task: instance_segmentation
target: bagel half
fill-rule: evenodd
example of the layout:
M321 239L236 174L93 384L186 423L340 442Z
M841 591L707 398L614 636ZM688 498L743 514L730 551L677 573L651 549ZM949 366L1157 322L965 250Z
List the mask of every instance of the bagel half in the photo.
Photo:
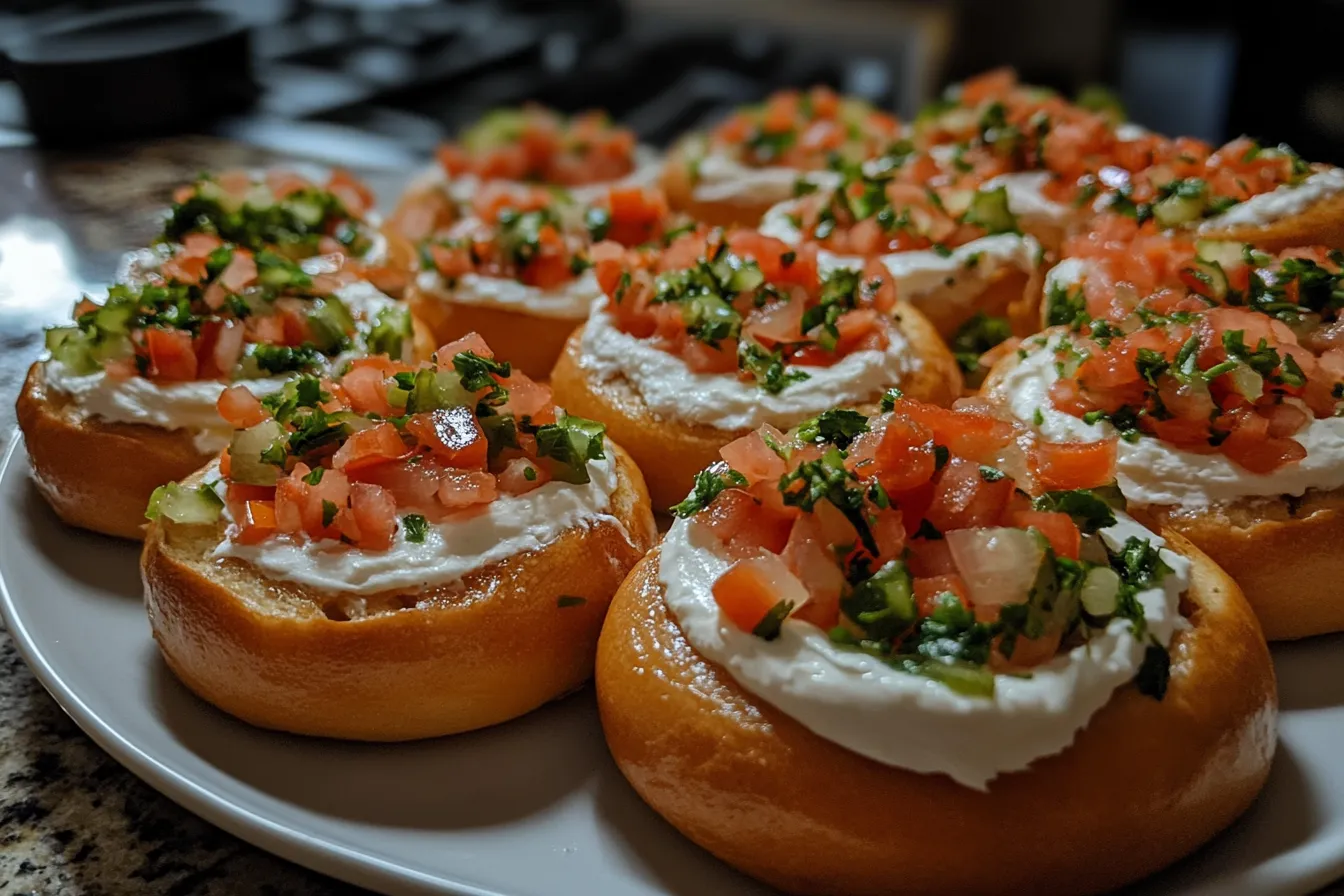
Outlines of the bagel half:
M146 506L155 487L190 475L211 457L197 450L192 433L186 429L169 430L151 425L102 421L81 409L69 396L48 387L41 362L31 366L15 406L37 488L65 524L121 538L142 539Z
M556 403L571 413L603 422L612 437L626 447L644 473L654 507L660 512L685 498L698 473L719 460L719 449L750 430L734 431L664 419L653 413L628 381L620 378L605 382L595 381L582 365L582 329L576 329L550 375ZM922 363L901 382L889 384L901 388L908 397L946 406L962 395L962 376L958 364L929 321L910 306L901 302L896 309L896 325ZM868 403L876 403L882 396L874 394Z
M615 762L642 798L689 838L733 866L787 892L801 894L862 894L1093 893L1120 886L1166 866L1214 836L1246 809L1264 784L1274 750L1277 706L1273 668L1257 623L1234 582L1178 534L1169 546L1193 560L1191 588L1181 603L1192 625L1173 638L1170 685L1162 702L1140 694L1132 684L1121 687L1061 754L1041 758L1029 770L1001 775L983 792L963 787L944 775L923 775L871 761L832 743L740 688L729 673L693 650L665 606L655 550L636 567L614 600L597 649L597 696L604 729Z
M438 345L444 344L473 332L480 334L500 357L509 359L513 367L538 380L545 380L561 354L571 332L583 323L584 318L547 317L495 306L457 303L448 294L420 288L413 280L405 287L406 300L414 316L426 323Z
M414 594L391 592L359 596L326 592L263 577L243 560L212 560L211 553L224 537L225 524L186 527L157 521L149 526L141 562L151 629L169 667L195 694L253 725L302 734L371 741L395 741L444 735L492 725L519 716L575 689L591 677L596 641L608 604L626 575L657 537L640 471L617 445L608 443L616 461L617 482L608 516L567 530L545 548L516 555L455 582ZM583 603L559 602L562 596L583 597ZM202 481L204 470L187 481L192 486Z

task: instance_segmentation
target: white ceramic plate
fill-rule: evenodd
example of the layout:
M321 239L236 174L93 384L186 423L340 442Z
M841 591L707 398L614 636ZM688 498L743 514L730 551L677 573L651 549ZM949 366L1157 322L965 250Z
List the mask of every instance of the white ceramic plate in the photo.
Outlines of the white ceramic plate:
M143 613L136 549L127 544L63 528L30 485L25 453L16 436L0 475L0 608L20 650L44 686L91 737L132 772L193 812L258 846L322 872L383 892L525 896L624 896L628 894L762 894L766 891L696 848L641 803L608 759L590 690L493 730L407 745L356 745L287 736L253 729L214 710L181 687L158 657ZM1245 818L1201 852L1134 892L1234 894L1306 893L1344 874L1344 638L1327 638L1275 650L1283 706L1282 739L1268 788Z

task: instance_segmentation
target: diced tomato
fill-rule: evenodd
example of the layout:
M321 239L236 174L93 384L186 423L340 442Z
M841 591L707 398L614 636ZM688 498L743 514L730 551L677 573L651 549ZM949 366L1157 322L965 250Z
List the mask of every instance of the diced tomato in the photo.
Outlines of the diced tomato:
M793 518L775 513L762 505L747 492L740 489L728 489L721 493L711 505L696 516L696 520L710 529L726 547L730 556L737 557L753 556L763 550L775 553L783 551L793 524Z
M999 450L1012 441L1016 433L1014 424L999 419L984 411L968 409L956 411L906 399L896 401L893 409L894 413L919 423L931 432L936 443L947 447L953 455L983 463L992 463Z
M932 577L956 574L957 568L952 558L950 549L945 539L937 539L915 538L908 543L910 551L908 565L912 574L917 577Z
M794 612L797 617L828 630L838 622L840 597L846 586L845 576L838 563L835 552L827 545L820 524L812 514L802 514L792 524L781 558L807 590L809 597L808 602Z
M968 589L960 576L954 573L927 577L916 577L913 581L913 589L920 616L929 616L938 608L941 596L945 594L951 594L965 606L969 606Z
M164 329L157 327L151 327L145 331L147 347L149 352L151 365L149 373L152 378L168 381L188 381L196 378L198 365L197 359L192 347L191 334L185 331Z
M218 283L231 293L238 293L256 280L258 275L257 265L251 253L243 249L235 249L229 263L219 275Z
M392 423L382 422L367 429L353 432L337 451L333 459L333 467L340 470L347 470L352 473L374 466L406 458L412 453L405 443L396 427Z
M217 409L223 419L236 429L244 429L261 422L270 416L263 407L260 401L251 391L240 385L236 385L224 390L217 401Z
M405 460L363 467L349 472L351 479L378 485L393 495L397 504L401 506L412 506L428 509L436 506L437 495L445 470L431 456L415 455Z
M1059 556L1074 560L1078 560L1081 544L1081 532L1070 516L1064 513L1027 510L1018 510L1011 513L1009 519L1012 526L1023 528L1034 528L1046 537L1055 553Z
M888 421L874 455L877 478L888 492L905 492L923 485L933 477L936 464L933 435L927 427L902 415L894 414Z
M552 391L549 386L536 382L519 371L513 371L510 376L502 380L501 384L508 392L508 399L498 410L499 414L512 415L519 419L529 417L534 425L543 425L556 422L556 413Z
M326 188L339 199L351 215L360 216L373 206L376 200L371 190L361 181L356 178L347 170L338 168L333 171Z
M1299 461L1307 456L1306 448L1297 440L1290 438L1273 438L1268 433L1268 422L1257 415L1251 414L1236 428L1231 431L1220 446L1223 453L1231 460L1253 473L1267 474L1289 463Z
M805 310L805 303L800 300L786 300L768 305L750 315L743 327L743 332L766 347L772 347L777 344L800 341L803 337L801 324Z
M495 477L488 473L480 470L464 470L456 469L446 471L443 475L438 493L439 500L446 508L453 510L490 503L498 496L498 489Z
M477 332L471 332L459 338L440 347L436 353L440 364L446 366L451 366L453 358L458 354L464 352L471 352L479 356L487 358L493 358L494 354L484 339Z
M275 534L278 530L274 500L248 500L243 503L243 516L238 520L239 530L233 537L237 543L247 545L260 543Z
M376 485L356 482L350 486L350 510L359 533L359 547L369 550L385 550L391 546L397 527L396 502L390 493Z
M763 554L736 562L716 580L712 587L713 596L722 611L735 626L744 631L750 632L763 620L769 611L782 601L791 601L796 608L808 599L808 591L779 557L771 554Z
M521 495L542 486L552 478L549 472L542 466L527 458L514 458L507 463L504 468L497 476L499 490L510 495Z
M1029 456L1032 474L1038 490L1042 491L1093 488L1112 483L1115 477L1116 440L1112 438L1089 442L1053 442L1039 441L1034 444Z
M731 442L720 449L720 455L727 464L746 478L749 484L760 482L776 483L786 473L786 465L782 457L766 444L762 432L767 433L777 445L784 446L788 440L779 430L767 424L760 430L754 431Z
M1001 475L996 479L987 479L980 464L962 457L953 456L938 475L936 492L927 514L928 521L941 532L957 529L990 526L998 524L1016 486L1011 479Z
M352 410L361 414L373 413L385 417L392 416L394 411L387 397L388 387L385 372L374 365L353 366L342 378L341 383L347 394Z
M423 446L429 448L436 458L448 466L466 469L485 470L488 448L487 440L472 410L463 406L412 415L407 421L404 429Z

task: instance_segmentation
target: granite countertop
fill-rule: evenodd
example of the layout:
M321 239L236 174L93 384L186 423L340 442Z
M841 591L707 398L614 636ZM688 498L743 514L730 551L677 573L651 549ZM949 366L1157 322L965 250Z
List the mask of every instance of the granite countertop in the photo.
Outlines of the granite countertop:
M127 772L84 735L32 676L0 623L0 896L93 896L155 893L176 896L355 894L366 892L285 862L243 842L198 819ZM155 230L155 213L173 187L203 169L269 163L274 159L253 149L199 137L107 154L103 159L47 156L25 150L0 150L0 449L6 445L14 426L13 402L27 368L40 349L42 326L66 318L81 288L93 288L111 277L121 252L147 241Z

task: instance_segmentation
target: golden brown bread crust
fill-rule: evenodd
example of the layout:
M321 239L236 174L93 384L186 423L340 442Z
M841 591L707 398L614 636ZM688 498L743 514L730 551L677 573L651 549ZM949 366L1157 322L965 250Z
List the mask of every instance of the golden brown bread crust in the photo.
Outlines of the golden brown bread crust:
M966 788L943 775L923 775L873 762L824 739L738 686L729 673L695 653L666 609L655 550L636 567L614 600L597 649L597 696L607 742L619 767L643 799L691 839L725 861L787 892L802 894L866 894L1089 893L1111 889L1167 866L1223 829L1248 807L1265 782L1274 749L1277 706L1273 668L1255 619L1232 580L1177 535L1170 546L1195 561L1186 612L1193 624L1173 640L1170 687L1160 703L1128 686L1119 689L1064 752L992 781L986 793Z
M507 359L515 369L519 369L532 378L544 380L549 374L571 333L584 319L545 317L491 306L455 303L445 294L421 289L412 281L405 289L406 300L414 315L428 326L437 345L442 345L472 332L480 333L499 358Z
M168 481L185 478L211 458L197 450L190 430L169 430L149 425L100 421L84 412L68 396L47 387L41 362L31 366L16 404L18 421L25 440L35 483L46 500L65 523L104 534L138 540L143 537L145 507L154 489Z
M1301 212L1275 220L1263 225L1241 225L1200 233L1203 238L1251 243L1262 249L1275 252L1294 247L1320 245L1335 248L1344 248L1344 192L1321 199Z
M736 227L756 228L769 208L790 197L792 192L786 191L774 196L751 197L740 195L713 201L699 201L694 196L696 181L688 156L694 146L703 140L702 135L692 134L678 142L666 154L659 182L671 209L686 213L696 220L712 226L729 228Z
M1288 640L1344 630L1344 594L1337 584L1344 579L1344 558L1337 547L1344 542L1344 489L1329 492L1309 491L1302 498L1286 496L1248 498L1226 505L1195 509L1164 505L1129 505L1131 513L1165 536L1178 532L1211 558L1238 583L1255 612L1268 641ZM1001 359L988 374L980 393L989 398L1019 361L1015 352Z
M1231 505L1202 508L1197 513L1178 507L1152 505L1135 510L1163 534L1177 532L1195 544L1238 582L1258 617L1266 638L1272 641L1295 639L1344 630L1344 594L1339 585L1344 579L1344 559L1339 550L1344 541L1344 491L1310 491L1300 498L1283 496L1239 501Z
M523 714L580 686L592 673L595 644L609 601L627 572L655 541L654 524L639 472L620 448L610 445L617 462L618 487L612 498L612 520L569 529L546 548L512 557L451 584L410 596L394 593L351 599L261 577L242 560L210 560L224 527L188 527L156 523L150 525L141 562L148 613L155 638L169 666L188 687L214 705L255 725L297 733L372 741L394 741L443 735L492 725ZM581 606L558 606L561 595L584 597ZM369 614L357 619L350 609L367 605Z
M663 419L653 413L624 378L600 383L580 365L582 330L575 330L550 376L556 404L574 414L603 422L611 436L628 450L643 471L655 509L662 511L685 498L698 473L719 459L719 449L747 431L725 431L710 426ZM947 406L961 395L962 376L956 361L927 319L904 303L897 308L897 326L923 362L902 381L890 385L899 386L908 397ZM874 395L870 401L875 403L881 395Z
M967 302L951 302L944 300L939 289L924 295L909 296L906 300L926 317L944 340L951 340L962 325L980 312L992 317L1004 317L1008 319L1015 335L1022 336L1031 335L1039 329L1038 325L1042 275L1039 271L1026 272L1015 268L1003 268L989 278L983 291Z

